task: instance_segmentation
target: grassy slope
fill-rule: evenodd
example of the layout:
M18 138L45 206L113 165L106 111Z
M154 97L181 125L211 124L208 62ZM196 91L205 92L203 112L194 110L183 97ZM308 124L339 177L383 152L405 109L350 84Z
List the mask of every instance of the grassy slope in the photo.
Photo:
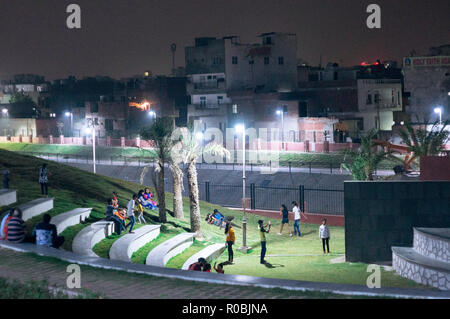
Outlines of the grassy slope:
M330 264L331 257L316 256L270 257L266 258L276 268L268 268L259 264L259 235L257 231L257 220L261 217L249 214L248 219L247 242L253 249L247 256L235 250L235 265L225 267L226 272L289 279L365 284L367 276L365 264ZM55 196L55 207L50 213L54 215L78 207L94 207L90 222L104 217L105 203L113 190L118 191L121 199L120 206L125 206L128 198L142 186L133 183L97 175L61 164L50 162L49 169L52 174L50 178L50 196ZM0 150L0 169L7 168L11 171L11 188L18 190L18 202L23 203L39 197L38 170L44 161L40 159ZM280 220L272 220L274 230L267 236L268 244L268 254L321 254L321 243L317 236L318 225L303 225L303 238L291 238L285 235L277 236ZM224 230L208 224L202 218L202 227L205 239L201 242L197 242L184 253L170 260L168 266L179 268L189 256L198 251L207 244L224 242ZM188 220L182 221L174 219L169 215L167 224L163 226L161 238L167 238L180 232L189 230ZM340 227L331 227L331 249L334 254L344 254L344 229ZM387 286L418 287L419 285L398 276L393 272L383 272L382 285ZM242 213L219 207L205 202L201 202L201 212L203 217L217 207L225 215L235 217L234 223L241 225ZM107 257L107 252L116 238L110 238L101 242L96 249L103 257ZM133 261L142 263L153 245L152 242L133 255ZM70 228L63 233L67 239L65 248L70 249L72 237L85 225L79 225ZM242 244L242 230L236 226L236 248ZM157 222L157 212L151 212L145 216L151 222ZM29 231L42 218L38 216L27 223ZM190 217L188 199L184 197L184 209L186 218ZM172 194L167 193L168 209L172 209ZM5 212L9 207L3 207L1 211ZM226 260L225 253L220 260Z
M293 167L310 165L306 163L312 162L312 167L322 167L329 168L330 162L334 168L338 168L344 160L344 155L342 152L330 153L301 153L279 152L278 158L280 166L287 166L290 161ZM0 149L22 152L26 153L31 152L68 155L74 155L92 158L92 146L70 145L57 145L18 143L0 143ZM155 155L152 150L135 148L130 147L126 148L112 147L97 147L96 155L98 159L109 159L116 156L137 157L146 157L153 158ZM379 169L391 169L400 162L389 160L385 160L380 164ZM256 159L255 151L248 151L246 157ZM273 160L277 159L276 153L272 153L270 157L264 156L265 159L272 158ZM265 153L262 150L257 153Z

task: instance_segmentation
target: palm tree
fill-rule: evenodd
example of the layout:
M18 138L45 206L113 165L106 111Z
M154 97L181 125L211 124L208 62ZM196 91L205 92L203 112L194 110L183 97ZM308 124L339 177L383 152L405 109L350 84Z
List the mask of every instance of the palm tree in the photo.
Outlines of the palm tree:
M164 165L168 162L172 145L171 134L174 129L173 119L167 117L157 118L151 127L143 129L141 133L141 137L154 141L156 153L157 154L156 161L156 166L155 170L158 176L157 179L156 188L158 200L159 214L159 218L161 223L167 222L165 196L165 187L164 182L165 174Z
M423 156L428 156L437 155L445 150L445 145L448 141L450 132L445 129L450 123L447 121L441 125L437 121L432 125L431 130L427 130L428 123L415 129L410 122L405 122L405 128L399 131L399 134L403 142L408 146L409 150L413 155L409 158L405 164L405 166L409 166L414 160Z
M229 152L222 145L212 142L207 145L202 149L201 145L197 141L192 128L180 128L177 132L175 138L179 142L178 147L173 147L174 151L171 156L180 159L186 166L186 172L188 183L190 210L190 217L191 231L197 233L196 238L202 238L201 227L201 219L199 198L198 179L196 164L199 157L201 156L202 152L220 156L229 156Z
M177 141L173 141L174 145L172 147L171 151L169 167L172 173L173 183L173 201L174 217L178 219L184 219L183 203L182 196L182 192L184 187L183 183L183 179L184 175L183 171L180 167L181 162L181 158L175 156L175 152L176 148L182 146Z
M384 149L377 152L374 150L376 146L374 142L374 137L378 134L378 130L372 128L365 136L361 135L361 146L357 151L351 150L346 150L345 153L344 161L348 158L350 159L350 163L343 163L342 167L349 171L354 180L373 180L373 174L379 163L388 158L398 159L392 155L392 151L385 151Z

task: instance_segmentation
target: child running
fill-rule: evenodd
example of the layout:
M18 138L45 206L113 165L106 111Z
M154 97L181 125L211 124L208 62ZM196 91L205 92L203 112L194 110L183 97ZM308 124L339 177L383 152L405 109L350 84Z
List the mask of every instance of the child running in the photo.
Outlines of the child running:
M330 254L329 243L330 235L330 231L327 224L326 225L327 221L325 218L322 220L322 224L319 228L319 237L322 241L323 249L323 253L326 254L326 252L325 248L327 248L328 255Z

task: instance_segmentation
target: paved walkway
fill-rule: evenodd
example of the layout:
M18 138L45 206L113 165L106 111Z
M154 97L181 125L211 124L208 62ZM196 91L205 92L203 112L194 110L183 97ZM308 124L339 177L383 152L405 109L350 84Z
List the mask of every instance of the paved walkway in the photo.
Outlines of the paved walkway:
M108 298L119 299L156 299L160 298L183 299L222 299L226 298L241 299L266 299L287 298L336 297L331 294L316 294L250 287L240 286L230 286L195 282L144 275L100 269L81 265L81 273L82 287L98 293ZM67 290L65 285L68 274L65 269L69 263L35 255L22 253L0 248L0 277L14 279L24 282L28 280L38 280L47 279L50 285Z
M102 292L106 297L119 298L232 298L238 299L253 298L267 299L272 298L282 298L329 297L331 293L355 297L363 296L368 297L427 298L450 299L450 292L432 290L393 288L370 289L365 286L277 279L247 276L184 271L176 269L163 268L120 261L115 261L99 258L81 256L71 253L50 248L40 247L30 244L15 244L0 242L0 274L4 274L12 278L19 278L23 280L28 278L39 279L48 277L51 284L55 284L63 288L67 277L65 270L68 263L75 263L82 266L82 279L83 285L95 292ZM51 260L45 257L56 257Z
M350 173L346 170L334 167L333 168L327 167L309 167L309 163L302 167L293 167L279 166L273 162L272 166L268 165L256 165L246 164L246 171L251 172L262 172L267 173L286 172L331 174L344 175L350 175ZM121 160L115 159L96 159L96 165L127 166L132 166L143 167L149 165L153 166L154 162L149 162L145 160L142 161L134 159ZM45 154L37 155L36 156L49 160L63 163L82 164L89 164L93 165L93 159L84 157L84 158L69 157L71 155L61 155L57 156L52 154ZM197 169L235 170L238 171L242 171L242 165L238 164L215 164L197 163ZM377 175L382 176L394 175L392 170L377 170ZM165 167L169 167L166 163Z

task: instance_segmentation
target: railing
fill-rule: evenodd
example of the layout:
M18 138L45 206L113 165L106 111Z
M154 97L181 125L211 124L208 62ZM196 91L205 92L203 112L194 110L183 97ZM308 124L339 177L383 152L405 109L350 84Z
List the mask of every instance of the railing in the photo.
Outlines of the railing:
M273 210L278 211L283 203L289 208L293 200L297 202L303 210L306 205L308 213L312 213L334 215L344 215L344 192L342 187L329 186L317 187L306 187L300 184L298 187L266 186L257 186L251 183L246 189L246 197L250 198L251 206L250 208L254 210ZM213 184L209 182L199 184L200 199L217 205L238 208L242 207L242 185L222 184Z

